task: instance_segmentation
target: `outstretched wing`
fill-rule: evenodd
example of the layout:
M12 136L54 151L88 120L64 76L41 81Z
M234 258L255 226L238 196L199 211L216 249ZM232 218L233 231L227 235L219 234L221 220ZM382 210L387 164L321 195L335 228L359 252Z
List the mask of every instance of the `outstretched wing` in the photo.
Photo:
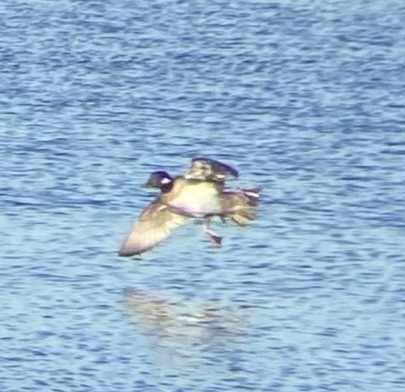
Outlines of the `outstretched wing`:
M227 176L238 177L238 171L232 167L228 165L213 159L209 158L201 157L196 158L192 159L190 167L185 176L186 179L207 180L222 183L224 183Z
M190 219L184 216L175 213L170 210L168 206L160 202L160 198L158 198L145 209L124 240L119 250L119 256L131 256L140 254L152 248L165 239L176 228L187 223Z

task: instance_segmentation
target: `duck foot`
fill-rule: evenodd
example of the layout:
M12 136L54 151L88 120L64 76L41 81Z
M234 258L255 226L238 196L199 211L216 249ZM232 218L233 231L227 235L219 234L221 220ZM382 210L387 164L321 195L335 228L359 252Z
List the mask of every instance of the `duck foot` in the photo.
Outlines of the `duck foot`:
M209 228L211 220L209 219L208 219L204 222L203 229L204 233L207 235L210 240L215 246L220 247L222 243L222 237L217 234Z
M220 247L221 247L222 243L222 237L217 235L217 234L210 230L207 230L206 233L208 237L215 246Z

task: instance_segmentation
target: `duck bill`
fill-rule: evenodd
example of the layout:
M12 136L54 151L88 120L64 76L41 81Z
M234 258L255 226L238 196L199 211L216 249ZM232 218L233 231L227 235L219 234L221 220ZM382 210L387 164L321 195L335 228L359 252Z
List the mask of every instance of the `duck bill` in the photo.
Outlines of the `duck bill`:
M144 188L159 188L159 187L156 183L152 177L151 177L141 186Z
M143 184L142 187L145 188L155 188L155 187L149 180Z

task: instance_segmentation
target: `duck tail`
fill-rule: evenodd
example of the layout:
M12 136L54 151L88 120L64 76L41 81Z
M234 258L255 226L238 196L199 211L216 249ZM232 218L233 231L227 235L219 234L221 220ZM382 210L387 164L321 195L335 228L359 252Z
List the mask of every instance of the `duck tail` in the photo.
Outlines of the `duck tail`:
M224 191L225 199L225 203L228 217L239 226L245 226L251 223L256 217L256 208L258 204L260 192L260 188L255 188L253 189L243 189L236 191Z

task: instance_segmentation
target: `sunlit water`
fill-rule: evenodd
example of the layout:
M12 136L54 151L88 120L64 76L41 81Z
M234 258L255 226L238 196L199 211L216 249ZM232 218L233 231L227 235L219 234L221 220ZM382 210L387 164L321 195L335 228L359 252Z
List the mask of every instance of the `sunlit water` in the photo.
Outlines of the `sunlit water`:
M404 83L405 9L402 1L157 1L2 1L0 5L0 147L1 151L0 216L0 390L6 392L35 391L354 391L396 392L405 388L405 167ZM263 195L258 220L248 229L216 223L214 228L225 237L222 249L212 249L198 224L183 227L140 260L120 260L116 249L135 218L154 195L140 186L152 170L165 169L174 174L182 173L195 155L208 155L238 167L242 177L231 186L261 186Z

